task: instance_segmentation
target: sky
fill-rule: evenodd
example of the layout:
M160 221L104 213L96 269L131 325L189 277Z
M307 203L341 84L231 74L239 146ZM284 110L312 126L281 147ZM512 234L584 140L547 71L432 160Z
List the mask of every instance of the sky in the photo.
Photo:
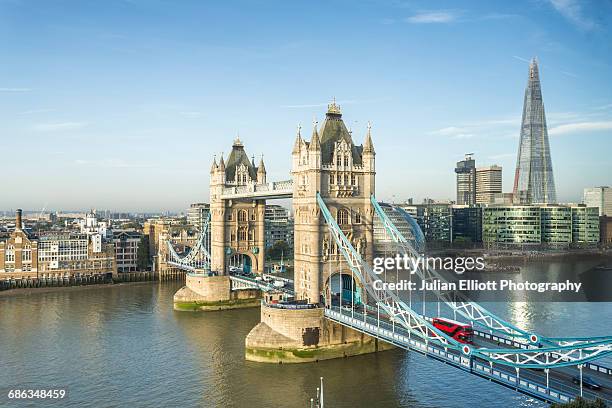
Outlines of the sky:
M529 58L538 57L558 198L564 202L580 202L584 187L612 184L612 1L561 0L477 1L344 0L318 1L180 1L164 0L54 1L0 0L0 211L18 208L69 210L93 208L135 211L181 211L194 202L208 201L209 172L213 156L230 152L233 139L239 134L249 155L264 156L269 181L289 179L290 155L298 123L304 136L310 137L313 120L323 121L328 102L335 96L357 145L363 143L368 121L372 121L372 135L377 156L377 198L388 201L455 198L455 164L466 153L474 153L477 166L502 165L504 192L512 189Z

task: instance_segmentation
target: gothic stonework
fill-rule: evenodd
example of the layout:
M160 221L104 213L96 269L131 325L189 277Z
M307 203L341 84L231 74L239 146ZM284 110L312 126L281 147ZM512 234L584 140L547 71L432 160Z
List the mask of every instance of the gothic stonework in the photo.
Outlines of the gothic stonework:
M351 133L344 124L339 106L332 102L328 107L325 119L319 131L315 122L310 142L304 141L299 128L292 153L293 207L295 216L294 227L294 273L296 297L311 303L319 303L323 285L331 274L341 269L348 272L348 268L333 239L329 236L328 228L320 214L320 209L315 195L319 192L340 226L368 263L373 258L373 210L369 199L375 190L375 156L369 124L364 144L358 147L354 144Z
M241 141L236 138L226 164L222 156L218 164L214 159L210 173L211 245L212 270L222 274L226 273L229 257L236 253L248 257L252 270L260 273L264 271L265 249L265 235L264 224L265 200L227 200L221 199L225 188L249 188L253 186L266 183L266 172L262 157L259 166L255 166L254 158L249 160Z

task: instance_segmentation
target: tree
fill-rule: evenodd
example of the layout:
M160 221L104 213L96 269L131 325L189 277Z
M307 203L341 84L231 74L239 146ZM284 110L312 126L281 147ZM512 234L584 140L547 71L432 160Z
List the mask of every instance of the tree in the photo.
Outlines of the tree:
M281 258L282 254L286 259L291 250L288 244L284 241L276 241L273 245L268 251L268 255L270 259L276 260Z
M586 400L581 397L577 397L574 401L568 403L562 404L555 403L551 405L551 408L604 408L607 406L603 400L599 398L595 400Z

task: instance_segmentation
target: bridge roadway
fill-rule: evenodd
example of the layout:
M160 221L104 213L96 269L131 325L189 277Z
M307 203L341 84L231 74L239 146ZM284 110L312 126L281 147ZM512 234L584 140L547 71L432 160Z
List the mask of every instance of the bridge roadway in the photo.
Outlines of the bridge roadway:
M248 276L235 274L230 274L230 279L232 282L232 289L251 288L261 289L263 291L279 291L292 296L295 294L292 280L271 275L264 274L263 277L270 277L271 281L261 280L257 280L254 278ZM274 286L274 280L280 280L284 282L286 286L282 287Z
M579 369L575 366L570 366L559 368L549 372L549 382L551 387L576 395L580 395L580 389L579 384L572 383L572 378L579 375ZM612 377L608 374L584 368L582 375L590 377L603 387L597 391L588 389L587 387L583 387L583 396L590 399L601 398L609 403L612 402ZM546 376L543 370L527 369L521 369L520 374L522 378L532 379L537 382L543 381L544 385L546 382ZM500 346L499 342L475 335L474 342L474 346L479 347L493 348ZM512 368L508 367L504 369L508 372L515 373Z
M529 369L521 369L518 376L515 368L497 364L491 367L489 362L476 357L470 357L463 355L460 351L449 349L445 350L442 346L433 343L425 344L420 338L413 336L404 328L398 324L394 324L382 318L377 320L376 314L369 313L364 316L362 312L345 307L332 306L325 308L325 316L331 320L356 330L360 331L407 350L415 351L473 374L518 391L549 402L567 402L576 395L580 395L580 387L572 382L572 377L580 372L576 367L567 367L560 369L551 370L549 374L549 387L546 386L546 375L544 371ZM583 387L583 396L590 399L601 398L608 404L612 404L612 383L609 375L600 373L590 370L583 370L583 374L594 379L603 386L602 390L596 391ZM479 347L497 345L494 341L478 338L474 346Z
M497 364L492 371L488 361L475 357L467 364L461 364L461 353L453 350L447 350L451 357L444 358L439 354L445 350L440 346L428 345L434 351L427 353L423 347L419 347L415 344L403 344L384 334L378 329L407 337L414 343L408 331L398 324L394 325L385 319L386 315L382 312L380 321L376 319L376 310L369 306L370 312L366 314L366 322L375 328L375 332L368 332L359 327L353 326L357 322L362 323L364 319L363 312L345 307L333 306L324 311L327 317L341 324L367 333L405 349L419 352L463 369L474 374L541 399L566 402L574 395L580 395L580 387L572 381L575 376L579 376L579 369L575 366L564 367L555 369L549 372L548 389L546 385L546 374L543 370L529 369L521 369L518 378L515 368ZM612 370L601 367L606 373L596 371L600 366L592 364L594 369L583 369L583 376L589 376L602 386L602 390L593 390L583 387L583 397L590 399L600 398L612 405ZM271 275L264 275L273 279L281 279L290 285L282 288L276 287L271 283L242 275L230 275L232 281L241 283L267 291L272 290L277 290L290 295L294 294L292 280ZM506 347L519 348L521 344L505 337L496 337L475 329L474 348L493 348L501 346ZM331 313L333 311L353 320L352 324ZM515 385L518 379L519 386Z

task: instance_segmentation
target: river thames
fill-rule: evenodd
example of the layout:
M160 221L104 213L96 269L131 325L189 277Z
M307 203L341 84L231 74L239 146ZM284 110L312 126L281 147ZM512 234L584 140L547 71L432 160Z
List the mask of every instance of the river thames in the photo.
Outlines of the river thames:
M131 407L307 407L318 386L319 377L324 376L326 403L331 407L533 407L546 406L537 401L417 354L398 350L343 359L296 365L271 365L248 362L244 360L244 337L259 321L259 309L201 313L179 312L172 310L172 295L182 284L154 282L95 288L63 289L51 292L0 296L0 389L18 388L67 388L68 398L60 402L40 402L35 406ZM501 303L491 304L494 311L527 329L537 328L543 335L608 335L612 322L612 303ZM3 394L0 407L9 402ZM14 406L27 406L13 401Z

